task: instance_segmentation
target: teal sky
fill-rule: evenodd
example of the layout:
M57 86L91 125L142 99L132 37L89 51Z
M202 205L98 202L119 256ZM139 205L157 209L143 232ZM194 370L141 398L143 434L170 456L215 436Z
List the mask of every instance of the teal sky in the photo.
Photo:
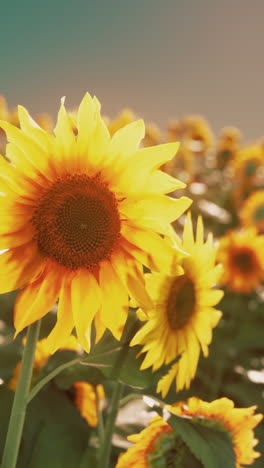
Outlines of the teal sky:
M1 5L0 30L0 55L1 59L0 94L4 94L11 106L22 103L34 113L45 111L55 113L59 104L60 97L66 95L66 103L71 107L76 106L86 90L97 95L103 106L103 113L113 116L123 107L131 107L139 115L162 126L172 117L179 117L188 113L201 113L210 121L215 131L226 125L234 125L240 127L247 141L264 135L263 111L264 107L263 86L264 70L263 51L264 35L263 24L264 4L262 0L160 0L78 0L74 1L60 0L40 2L26 0L7 2Z

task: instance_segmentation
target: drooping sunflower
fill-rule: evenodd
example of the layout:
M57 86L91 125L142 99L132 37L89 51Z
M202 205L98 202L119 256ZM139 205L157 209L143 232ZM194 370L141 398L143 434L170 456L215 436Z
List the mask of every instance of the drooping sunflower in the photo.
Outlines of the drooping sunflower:
M263 414L254 414L256 406L245 408L235 408L233 401L225 397L216 400L210 403L195 397L192 397L185 402L176 404L167 408L172 412L179 415L197 418L202 418L213 421L221 427L228 432L231 437L235 453L236 461L236 468L242 468L244 464L249 465L253 463L255 459L261 455L253 449L258 441L254 436L253 430L263 418Z
M105 398L104 387L100 384L94 386L88 382L82 381L78 381L73 385L74 389L74 397L75 403L79 410L83 418L87 421L88 425L92 427L96 427L98 423L98 414L102 409Z
M264 246L264 235L258 235L254 228L250 229L238 231L230 231L223 237L220 240L217 256L223 267L224 273L221 279L222 283L226 285L231 290L238 292L248 293L254 290L264 278L264 260L263 256Z
M264 190L258 190L250 195L246 200L242 206L241 210L240 215L241 222L243 226L250 227L255 226L259 232L264 232Z
M256 406L245 408L234 408L234 402L226 398L222 398L209 403L194 397L185 402L181 402L174 405L166 405L164 408L169 412L181 416L186 416L189 418L199 418L199 423L207 425L207 421L211 421L211 426L216 429L224 431L228 433L232 441L235 454L236 464L236 468L240 468L245 464L252 464L260 454L253 450L258 441L255 439L253 430L263 417L261 414L254 414ZM128 436L128 440L135 443L126 452L120 455L117 463L116 468L144 468L160 466L180 466L189 449L181 438L181 434L177 434L173 429L161 416L157 416L150 421L149 426L139 433Z
M175 269L173 274L155 273L146 275L146 283L147 289L153 301L154 308L148 311L148 319L132 340L131 345L143 345L141 353L146 353L141 366L142 370L151 366L154 371L174 360L177 356L181 355L180 360L174 364L168 374L159 381L157 391L162 393L163 398L167 394L172 382L176 376L176 387L178 391L185 387L189 387L191 381L195 375L200 354L200 347L206 357L208 353L208 346L212 339L212 329L217 325L222 313L214 308L223 295L222 291L212 288L218 281L222 270L220 265L215 266L215 259L216 249L210 235L205 243L203 237L203 226L202 219L198 218L196 241L194 238L191 217L188 215L183 234L182 248L190 255L183 258L180 265ZM142 310L139 310L139 316L146 320Z
M9 140L6 153L11 165L1 157L0 198L1 225L0 230L0 249L10 249L0 256L0 293L24 287L16 299L14 323L17 333L46 314L59 297L57 322L48 339L49 347L54 353L71 333L74 326L80 343L87 352L90 348L90 329L94 318L98 341L107 327L119 340L127 316L128 304L128 292L143 307L149 307L149 298L146 292L142 272L142 263L152 269L171 269L174 249L168 246L160 234L167 234L171 229L170 223L184 212L190 204L189 198L173 199L164 195L185 185L161 172L157 169L175 154L177 144L166 144L159 147L138 149L140 141L144 135L144 125L142 121L133 122L120 130L111 138L100 114L100 103L86 94L78 110L77 131L73 129L71 121L62 102L53 136L37 126L24 107L19 107L20 130L7 122L0 122Z

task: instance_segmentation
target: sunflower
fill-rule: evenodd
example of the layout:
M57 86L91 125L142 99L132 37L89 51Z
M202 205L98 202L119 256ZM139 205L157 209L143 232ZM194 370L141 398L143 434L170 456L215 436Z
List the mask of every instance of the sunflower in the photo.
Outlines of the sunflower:
M219 140L217 144L216 152L217 162L217 167L222 170L235 156L238 150L241 138L241 133L237 128L233 127L227 127L222 129Z
M216 326L222 313L214 308L223 295L222 291L213 288L214 284L218 281L221 274L221 265L215 266L215 250L211 235L204 244L203 239L203 226L202 219L198 218L196 241L194 238L191 218L189 214L184 229L182 247L190 255L183 258L180 265L175 270L173 274L155 273L146 275L146 283L147 289L153 301L154 308L148 312L148 319L132 340L131 345L143 345L141 352L146 354L140 368L144 369L152 366L153 371L171 362L181 354L180 360L172 366L170 372L159 381L157 391L162 393L162 397L166 395L173 380L176 376L176 387L178 391L185 387L189 387L196 371L201 347L204 355L208 356L208 347L212 338L212 328ZM146 320L141 309L138 316Z
M42 367L46 365L51 355L48 343L46 337L37 342L33 366L33 378L35 378L39 373ZM76 340L75 336L71 335L61 347L61 349L69 350L74 351L80 351L80 346ZM20 373L21 367L21 361L19 361L16 366L14 370L12 378L9 381L8 386L11 390L15 391L17 387L18 378ZM25 345L25 337L23 340L23 345Z
M258 144L254 144L244 148L237 152L231 164L233 168L234 172L235 179L239 181L240 183L244 181L249 181L253 184L257 172L260 167L264 167L264 151L262 145Z
M144 123L140 121L134 122L120 130L111 138L100 114L100 103L86 94L78 110L77 133L73 131L71 121L62 102L58 117L54 136L39 128L23 107L19 107L20 129L2 120L0 124L8 137L7 156L11 164L1 158L1 216L0 249L10 249L0 256L1 278L0 294L23 287L16 299L14 322L17 334L28 325L43 317L52 307L59 297L57 322L47 340L53 353L70 335L75 325L79 342L86 351L90 351L90 330L94 318L97 342L108 327L116 339L120 339L128 311L128 292L142 307L149 307L150 301L145 289L141 264L155 270L171 268L175 249L166 244L160 234L167 234L172 229L170 223L182 214L190 204L189 198L174 199L163 195L185 185L157 169L175 154L178 145L174 143L138 150L138 145L144 134Z
M250 195L244 203L241 209L240 217L242 225L248 227L255 226L260 232L264 232L264 190L258 190Z
M220 240L217 256L219 260L223 265L224 273L221 280L229 289L238 292L248 293L254 290L264 278L264 260L263 256L264 246L264 235L257 235L256 229L253 228L239 231L230 231L223 237Z
M79 381L73 385L75 394L74 397L75 403L79 410L81 415L87 421L88 425L92 427L96 427L98 423L98 414L102 409L103 403L105 399L104 387L100 383L95 387L91 384L87 382Z
M263 415L259 414L254 414L256 407L242 408L234 408L234 402L226 398L222 398L209 403L194 397L184 402L177 403L174 405L167 405L164 407L168 412L176 415L195 419L198 424L197 417L201 425L207 425L210 420L210 427L227 432L231 438L236 460L236 468L241 468L243 464L252 464L256 458L261 455L257 452L253 450L258 441L254 438L254 434L253 430L262 419ZM181 462L184 456L189 449L178 434L173 429L161 416L157 416L150 421L149 426L138 434L134 434L128 437L128 440L135 443L126 452L120 455L117 463L116 468L145 468L159 466L181 466Z

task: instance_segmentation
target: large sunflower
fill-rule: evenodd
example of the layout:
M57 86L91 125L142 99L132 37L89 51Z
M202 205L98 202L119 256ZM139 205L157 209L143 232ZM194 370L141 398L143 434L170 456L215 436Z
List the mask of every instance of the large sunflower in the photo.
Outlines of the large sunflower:
M146 275L146 285L155 307L148 312L148 319L132 340L131 345L143 345L141 353L146 353L141 368L144 369L151 366L155 371L164 364L168 364L181 354L180 360L173 365L169 373L160 380L157 390L165 397L173 380L176 375L176 387L178 391L184 387L188 387L196 372L201 347L205 356L208 356L208 347L212 338L212 328L216 326L222 313L214 308L223 295L222 291L213 289L221 274L221 265L215 266L215 249L211 235L204 244L203 237L203 229L202 218L198 219L196 242L194 239L191 219L189 215L184 228L182 247L190 255L183 258L181 264L182 270L178 267L173 274L155 273ZM141 310L139 316L144 318Z
M219 260L223 265L224 273L221 279L222 283L226 285L232 291L248 293L254 290L264 278L264 260L263 256L264 246L264 235L257 235L255 228L250 229L238 231L229 231L225 236L221 238L217 255Z
M258 190L250 195L246 200L243 205L241 209L240 216L242 225L248 227L255 226L259 232L264 232L264 190Z
M20 129L2 120L1 127L5 130L9 142L6 155L11 164L1 158L1 200L0 249L10 249L0 256L0 293L24 287L17 297L15 308L15 323L16 333L45 315L59 298L57 322L48 339L51 350L55 351L63 344L75 326L80 343L87 352L90 348L90 328L94 318L98 340L107 327L119 340L127 316L128 302L128 293L143 307L149 306L149 299L145 290L142 272L142 263L152 269L171 269L174 249L168 246L160 234L169 234L171 227L170 223L184 212L191 203L185 196L178 200L163 195L185 185L157 169L175 154L177 144L166 144L156 148L137 149L144 134L144 123L140 121L134 122L120 130L111 138L106 126L101 117L99 102L86 94L79 108L77 118L77 129L73 129L71 121L62 102L59 112L54 136L39 128L23 107L19 107Z
M260 454L253 449L258 441L254 438L254 434L253 430L262 419L264 415L258 414L254 414L256 407L242 408L234 408L234 402L226 398L222 398L209 403L194 397L184 402L177 403L174 405L166 405L164 408L170 413L190 418L198 419L201 425L207 425L207 421L212 422L211 427L220 430L225 431L230 435L235 453L236 464L236 468L242 468L243 464L251 465ZM128 440L135 443L126 452L120 455L116 468L145 468L159 466L177 466L181 466L181 462L185 454L189 450L181 438L181 434L177 434L173 429L160 415L151 420L149 426L139 433L129 436Z

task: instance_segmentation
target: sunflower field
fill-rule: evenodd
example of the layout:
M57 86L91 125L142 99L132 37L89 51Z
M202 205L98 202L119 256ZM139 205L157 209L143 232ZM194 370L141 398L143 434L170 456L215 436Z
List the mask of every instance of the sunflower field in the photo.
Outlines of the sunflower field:
M0 97L0 146L1 160L0 183L0 251L0 450L1 468L148 468L237 468L246 466L263 467L264 435L263 417L264 367L264 140L245 144L238 128L225 127L219 135L214 135L208 122L201 116L189 115L179 120L170 120L164 132L154 123L144 123L131 109L124 109L114 118L105 115L97 98L86 93L78 107L69 109L62 98L57 118L44 114L31 116L25 107L10 109L4 97Z

